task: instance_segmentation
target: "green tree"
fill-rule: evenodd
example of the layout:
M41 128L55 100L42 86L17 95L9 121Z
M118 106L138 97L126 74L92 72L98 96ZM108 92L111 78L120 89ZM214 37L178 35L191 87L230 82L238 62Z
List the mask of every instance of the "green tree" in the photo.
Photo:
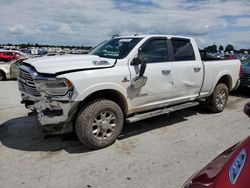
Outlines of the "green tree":
M224 48L221 44L219 47L219 51L224 51Z
M233 45L229 44L228 44L225 49L225 51L229 52L234 51L234 49Z
M217 47L214 43L214 45L209 46L203 49L206 50L208 52L213 52L213 53L217 52Z

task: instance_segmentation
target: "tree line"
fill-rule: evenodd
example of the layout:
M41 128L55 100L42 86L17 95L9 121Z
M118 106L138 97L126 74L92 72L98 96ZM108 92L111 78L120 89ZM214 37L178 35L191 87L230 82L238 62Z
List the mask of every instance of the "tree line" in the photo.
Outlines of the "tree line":
M244 49L236 50L232 44L229 44L224 48L221 44L218 48L217 45L213 44L213 45L208 46L203 49L206 50L208 52L215 53L219 51L221 52L222 51L230 52L232 51L242 53L243 53L247 51L250 55L250 49Z

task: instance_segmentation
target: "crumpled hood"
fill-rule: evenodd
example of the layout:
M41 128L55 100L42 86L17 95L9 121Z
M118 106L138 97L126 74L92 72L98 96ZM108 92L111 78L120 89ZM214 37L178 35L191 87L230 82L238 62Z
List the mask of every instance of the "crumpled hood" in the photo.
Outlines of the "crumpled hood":
M114 65L115 61L115 59L102 58L98 56L92 55L64 55L60 56L46 56L38 58L34 58L26 60L25 63L32 65L36 70L36 71L40 73L53 74L64 72L68 72L76 70L88 69L97 68L101 68L110 67ZM96 61L105 61L109 63L103 64L97 64L93 63Z

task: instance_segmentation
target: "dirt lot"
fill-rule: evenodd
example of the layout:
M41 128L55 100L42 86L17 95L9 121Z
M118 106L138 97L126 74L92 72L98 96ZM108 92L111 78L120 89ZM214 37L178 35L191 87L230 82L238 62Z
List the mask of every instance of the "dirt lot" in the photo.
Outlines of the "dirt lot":
M152 187L176 188L181 187L185 180L210 161L217 155L230 146L250 135L250 120L242 112L243 106L250 96L249 91L242 90L231 95L229 103L225 111L219 114L212 114L198 107L184 110L167 115L162 116L125 126L122 134L117 142L108 148L96 151L89 151L79 142L74 134L63 135L59 136L47 136L38 128L36 119L31 116L27 116L28 111L20 103L20 98L17 89L16 81L5 81L0 83L0 170L0 183L1 187L81 187L145 187L154 188Z

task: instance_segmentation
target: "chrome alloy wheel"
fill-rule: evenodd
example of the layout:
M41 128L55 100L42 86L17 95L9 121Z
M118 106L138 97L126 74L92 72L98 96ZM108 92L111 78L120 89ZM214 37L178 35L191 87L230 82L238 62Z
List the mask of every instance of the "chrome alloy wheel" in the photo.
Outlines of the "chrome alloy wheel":
M227 95L225 90L221 90L217 96L216 99L216 104L219 108L223 108L225 104L227 99Z
M107 111L103 111L96 116L92 125L93 135L99 140L103 140L109 138L113 133L115 129L117 122L116 116L115 116L113 112Z

